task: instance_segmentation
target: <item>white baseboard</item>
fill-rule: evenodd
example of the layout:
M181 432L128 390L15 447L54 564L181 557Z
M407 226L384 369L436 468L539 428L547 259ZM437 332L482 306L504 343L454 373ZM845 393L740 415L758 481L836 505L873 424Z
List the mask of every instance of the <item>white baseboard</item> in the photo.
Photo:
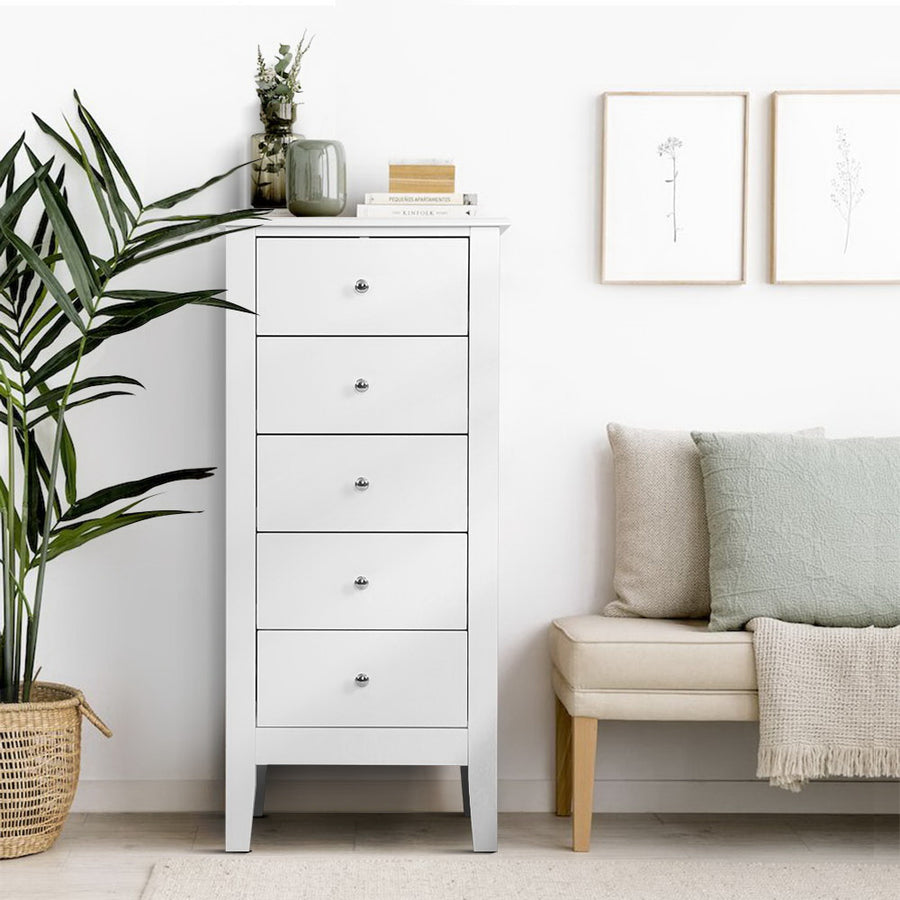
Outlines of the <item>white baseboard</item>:
M900 814L900 784L893 782L822 782L809 785L796 795L757 781L606 781L595 784L595 809L600 812L717 813L769 813ZM266 808L273 812L367 812L460 811L460 785L456 780L320 781L273 779L267 792ZM220 812L223 808L224 787L221 781L116 781L82 780L72 810L82 812ZM547 812L553 810L553 783L548 780L500 780L498 801L502 812Z
M773 813L900 814L900 785L896 782L861 782L845 781L819 782L808 785L798 794L772 787L762 781L604 781L595 783L594 810L600 812L625 813ZM552 781L521 781L505 780L499 785L500 807L502 811L542 812L554 809L554 786Z
M73 812L216 812L224 810L224 782L215 780L165 781L86 780L81 778L72 808Z

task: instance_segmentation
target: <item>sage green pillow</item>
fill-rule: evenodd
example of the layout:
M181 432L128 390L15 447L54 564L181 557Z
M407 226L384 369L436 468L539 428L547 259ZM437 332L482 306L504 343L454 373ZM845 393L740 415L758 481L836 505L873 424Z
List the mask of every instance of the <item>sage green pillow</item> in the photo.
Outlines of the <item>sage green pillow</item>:
M691 433L699 451L710 538L711 631L736 630L758 615L794 622L838 627L893 626L900 624L900 438L829 439L779 434Z

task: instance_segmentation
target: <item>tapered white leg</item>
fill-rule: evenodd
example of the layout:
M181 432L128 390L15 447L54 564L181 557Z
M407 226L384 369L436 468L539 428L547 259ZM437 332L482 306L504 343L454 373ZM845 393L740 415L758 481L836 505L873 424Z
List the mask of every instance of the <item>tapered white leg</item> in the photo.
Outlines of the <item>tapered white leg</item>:
M226 821L225 848L227 852L249 852L250 847L256 785L256 774L254 765L244 765L239 772L233 770L229 773L226 784Z
M267 766L263 765L256 765L256 780L255 795L253 811L253 817L258 818L264 815L266 785L267 773Z
M469 802L473 848L474 852L496 852L498 843L497 838L497 768L496 753L488 751L474 757L470 754L468 769Z
M471 811L469 789L468 766L461 766L460 769L463 812L463 816L470 817Z

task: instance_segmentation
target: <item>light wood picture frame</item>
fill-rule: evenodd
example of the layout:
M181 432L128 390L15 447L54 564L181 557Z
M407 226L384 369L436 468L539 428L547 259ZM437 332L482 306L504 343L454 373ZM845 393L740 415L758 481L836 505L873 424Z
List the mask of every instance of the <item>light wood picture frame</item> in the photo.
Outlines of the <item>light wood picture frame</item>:
M811 91L776 91L771 98L770 282L777 284L900 284L900 165L900 90L819 90Z
M678 91L674 92L604 92L602 120L600 281L606 284L644 284L677 285L701 284L738 285L746 283L747 193L749 92Z

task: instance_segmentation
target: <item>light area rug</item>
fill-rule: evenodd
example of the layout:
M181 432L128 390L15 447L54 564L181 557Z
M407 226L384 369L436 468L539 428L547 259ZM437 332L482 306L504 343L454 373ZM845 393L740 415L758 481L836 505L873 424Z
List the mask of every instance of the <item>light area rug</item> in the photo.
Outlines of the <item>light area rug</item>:
M156 863L141 900L490 900L508 898L515 900L896 900L900 895L900 865L883 863L760 863L664 860L548 859L484 856L396 858L344 856L310 857L201 856L174 858Z

